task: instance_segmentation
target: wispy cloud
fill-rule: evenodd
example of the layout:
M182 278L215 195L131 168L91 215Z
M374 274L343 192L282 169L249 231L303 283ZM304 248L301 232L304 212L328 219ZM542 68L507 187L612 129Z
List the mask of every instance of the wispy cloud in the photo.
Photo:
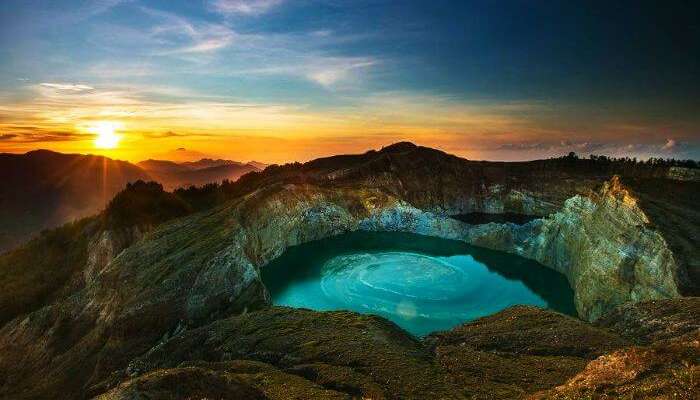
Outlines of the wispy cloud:
M94 90L94 88L90 86L82 84L64 83L39 83L42 87L51 89L59 91L82 92Z
M372 68L380 64L380 60L367 57L347 57L327 56L319 54L305 54L301 52L297 53L286 51L286 56L275 56L276 52L268 48L265 58L269 62L263 62L267 66L232 71L228 74L252 76L267 76L274 75L296 77L309 81L328 89L333 88L341 88L348 84L359 84L365 81Z
M175 54L202 53L209 53L226 47L232 43L233 39L233 35L222 35L218 36L194 38L193 39L194 44L167 51L161 53L162 55Z
M175 14L145 7L141 9L148 15L160 21L148 31L147 35L160 40L167 44L175 44L162 52L160 54L209 53L227 47L232 43L236 35L234 31L224 25L206 22L196 22Z
M20 133L8 133L0 134L0 141L7 143L41 143L66 142L88 140L94 138L94 134L84 134L66 131L45 131L39 128L35 128L32 130L26 130Z
M342 34L330 29L316 29L308 31L274 32L248 30L243 33L236 30L230 22L187 16L148 7L131 5L134 12L143 14L145 23L97 24L90 33L88 40L113 57L103 59L85 69L86 76L106 80L133 78L184 73L220 77L236 75L242 77L264 77L271 76L290 77L311 82L324 88L337 90L362 88L379 66L389 61L375 56L343 55L329 51L343 44L370 39L367 33L358 32ZM266 9L282 2L221 2L220 6L229 10L248 10L243 12ZM186 62L174 63L166 60L174 57Z
M126 59L120 59L133 64L158 64L158 60L153 60L153 56L161 56L197 54L212 54L230 46L239 35L232 29L224 24L209 21L180 15L174 13L143 6L133 7L133 12L141 14L140 23L108 23L95 26L90 34L88 40L108 53L129 55ZM132 72L141 72L142 68ZM104 64L105 60L100 61Z
M81 11L84 16L92 16L101 14L108 11L113 8L120 4L130 2L134 0L91 0Z
M215 0L211 2L211 8L217 12L226 15L258 15L268 12L275 7L283 3L283 0Z
M307 78L325 87L330 87L340 82L345 81L357 75L358 71L366 69L377 64L377 61L370 59L364 59L346 58L340 59L336 58L329 65L319 66L311 66L306 74Z
M184 133L180 133L172 131L167 131L163 132L143 132L142 135L144 138L155 139L178 138L203 137L209 137L216 136L212 134L192 132Z

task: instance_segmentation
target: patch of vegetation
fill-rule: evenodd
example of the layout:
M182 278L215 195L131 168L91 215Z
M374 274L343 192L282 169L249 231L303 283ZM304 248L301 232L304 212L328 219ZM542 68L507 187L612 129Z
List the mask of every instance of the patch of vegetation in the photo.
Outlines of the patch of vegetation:
M153 226L171 219L187 215L193 211L192 206L174 193L164 191L161 184L154 182L145 182L140 180L133 183L129 183L124 190L120 192L111 200L104 213L103 218L107 228L118 228L134 226Z
M95 217L76 221L55 229L43 231L39 236L17 250L0 255L0 326L17 316L36 310L52 300L66 294L67 284L75 272L82 270L86 264L88 243L97 226Z
M236 181L224 180L220 183L212 183L201 186L193 186L177 189L172 193L191 206L193 210L198 211L210 208L231 199L237 198L253 192L259 189L263 189L272 184L302 183L311 181L311 177L306 174L302 164L297 162L283 165L271 165L261 172L250 172L242 176Z
M627 173L634 174L634 170L641 171L653 169L664 169L672 167L695 168L700 168L700 162L690 159L661 158L653 157L646 160L637 159L636 157L612 157L604 155L598 155L592 154L585 158L580 157L574 152L570 152L567 156L552 158L546 161L557 161L572 164L592 166L602 169L612 169Z
M202 210L210 208L224 201L225 197L222 187L230 185L229 180L224 180L223 184L211 183L200 186L196 186L192 185L187 188L179 188L174 191L174 194L179 198L188 203L193 210Z

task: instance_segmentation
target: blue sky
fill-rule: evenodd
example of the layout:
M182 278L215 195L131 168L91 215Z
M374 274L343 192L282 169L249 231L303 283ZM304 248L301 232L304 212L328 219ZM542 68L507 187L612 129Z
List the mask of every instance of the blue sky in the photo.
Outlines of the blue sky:
M38 147L90 152L91 125L104 120L114 121L124 139L119 156L131 159L150 156L162 149L185 147L201 153L278 162L370 148L400 140L411 140L472 158L525 159L573 152L699 158L700 28L690 3L617 2L525 1L213 0L183 1L112 0L80 1L4 1L0 6L0 150L21 151Z

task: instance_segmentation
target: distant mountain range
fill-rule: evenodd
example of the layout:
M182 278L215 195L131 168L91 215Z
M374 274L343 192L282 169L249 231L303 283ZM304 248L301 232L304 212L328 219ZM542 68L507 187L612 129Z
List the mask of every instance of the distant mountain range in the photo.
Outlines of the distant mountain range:
M198 161L177 163L172 161L156 160L147 160L136 164L144 170L155 180L162 183L166 189L171 190L181 187L196 186L214 182L220 182L224 180L235 181L241 176L249 172L260 171L264 169L267 165L256 162L245 163L229 160L204 158Z
M136 165L123 161L118 161L102 156L74 154L65 154L44 150L37 150L22 154L0 154L0 222L0 253L24 242L41 230L61 225L69 221L98 213L129 182L140 180L156 180L169 190L188 185L201 185L226 179L233 181L246 173L263 169L266 165L254 162L247 164L229 160L215 160L206 158L198 161L178 163L160 160L147 160Z

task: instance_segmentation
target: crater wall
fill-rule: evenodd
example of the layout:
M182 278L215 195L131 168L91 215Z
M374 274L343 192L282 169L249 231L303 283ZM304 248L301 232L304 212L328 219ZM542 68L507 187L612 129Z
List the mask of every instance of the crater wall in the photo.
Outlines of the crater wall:
M663 236L649 226L647 217L627 190L615 178L605 183L598 193L592 192L588 195L577 195L566 200L562 209L545 217L522 225L492 223L480 225L469 225L416 209L406 204L400 204L377 212L360 224L360 229L404 231L464 241L476 245L520 255L537 261L564 274L574 290L577 310L581 317L593 321L609 310L625 302L678 297L678 268L673 254Z
M470 225L451 218L444 213L423 211L400 199L373 190L321 189L315 187L291 185L265 198L257 198L260 194L253 195L248 201L258 204L254 213L242 213L247 234L246 254L251 255L251 262L259 268L282 253L287 247L355 230L407 232L465 241L472 244L515 254L537 261L564 274L573 288L578 313L583 319L594 320L609 310L625 302L679 297L677 282L678 266L663 236L648 225L649 221L632 196L617 178L613 178L598 191L569 198L560 210L540 219L521 225L511 223ZM535 200L519 193L502 197L509 200L515 197L524 204L537 204ZM487 210L504 209L495 201L488 204Z

